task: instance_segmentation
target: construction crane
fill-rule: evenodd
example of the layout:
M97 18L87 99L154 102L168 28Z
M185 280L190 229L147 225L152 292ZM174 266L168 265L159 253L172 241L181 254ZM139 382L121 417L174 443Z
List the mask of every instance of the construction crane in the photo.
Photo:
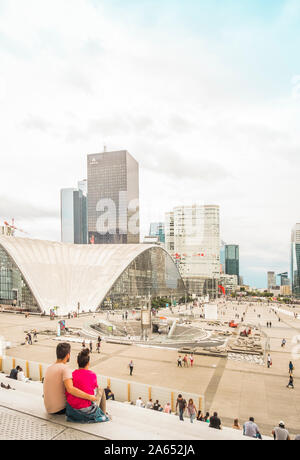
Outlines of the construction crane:
M7 229L8 229L11 236L14 236L15 232L18 231L20 232L28 235L29 234L25 231L21 229L16 227L15 224L15 220L13 217L11 224L6 221L4 221L4 224Z

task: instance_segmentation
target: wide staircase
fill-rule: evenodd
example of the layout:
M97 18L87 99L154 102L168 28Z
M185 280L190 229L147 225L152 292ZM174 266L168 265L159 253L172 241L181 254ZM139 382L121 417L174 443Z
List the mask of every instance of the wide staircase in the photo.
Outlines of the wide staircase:
M8 439L17 440L27 439L44 440L112 440L216 440L252 440L243 436L242 433L226 427L221 431L212 429L206 423L195 421L192 425L187 417L182 423L177 416L137 407L129 403L129 399L124 393L124 398L118 397L119 401L107 401L108 411L112 417L112 421L98 424L77 424L67 422L65 416L51 416L46 413L43 402L43 384L39 381L21 382L7 378L8 370L3 368L0 374L0 440ZM146 397L142 395L143 388L139 387L135 390L128 383L126 387L128 391L140 392L146 402ZM34 363L28 363L23 369L34 371ZM4 389L1 385L10 385L11 389ZM114 380L111 378L111 387L114 392ZM44 372L39 364L40 378ZM135 400L136 394L131 400Z

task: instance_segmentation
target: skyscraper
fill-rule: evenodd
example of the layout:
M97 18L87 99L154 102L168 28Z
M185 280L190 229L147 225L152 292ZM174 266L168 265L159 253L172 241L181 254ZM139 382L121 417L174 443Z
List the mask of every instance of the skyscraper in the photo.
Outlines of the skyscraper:
M294 227L292 231L291 246L291 277L292 291L293 295L300 296L300 223L297 223Z
M225 273L229 275L235 275L239 278L239 245L235 245L231 244L233 245L226 245L225 248Z
M61 241L65 243L82 244L87 244L87 198L81 190L73 188L61 189Z
M88 238L90 243L97 244L131 244L140 242L139 205L139 167L138 163L126 150L121 151L107 152L88 155Z
M271 290L276 288L276 276L275 272L271 271L269 271L267 275L268 277L268 290Z
M156 223L151 223L150 226L149 237L156 237L158 238L160 243L165 243L165 227L164 223L160 222Z
M226 274L225 263L225 252L226 242L225 244L222 240L221 242L220 253L220 266L221 274Z
M217 292L218 281L220 277L220 238L219 215L219 206L212 205L194 206L185 206L175 207L173 212L166 214L165 222L166 248L171 254L181 273L186 283L189 287L189 291L200 295L204 293L205 284L209 286L207 290L214 293L215 296Z

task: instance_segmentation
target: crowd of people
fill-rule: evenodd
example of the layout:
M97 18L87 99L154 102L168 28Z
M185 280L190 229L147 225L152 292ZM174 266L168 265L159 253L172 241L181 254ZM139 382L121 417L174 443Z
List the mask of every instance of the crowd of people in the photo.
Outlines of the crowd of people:
M189 399L187 403L182 394L179 394L176 403L175 415L179 416L179 420L183 422L185 418L189 419L192 424L195 421L206 423L213 429L222 430L222 422L217 412L213 412L211 417L209 411L204 414L200 410L198 411L192 398ZM237 417L233 422L232 429L242 432L244 436L261 440L263 439L260 429L256 423L254 418L250 417L248 421L247 421L241 426ZM157 399L155 402L151 399L145 404L140 396L135 403L136 407L154 410L172 415L171 403L168 403L163 407ZM273 429L271 434L275 440L291 440L291 437L283 421L280 421L278 425ZM300 434L294 439L296 440L300 440Z
M85 338L82 342L82 349L84 349L88 347L91 354L93 353L93 342L91 339L88 343L88 346L86 343ZM101 346L102 340L100 336L99 336L96 343L96 351L99 355L101 351Z
M179 355L178 359L177 360L177 367L186 367L184 368L193 367L194 365L194 361L195 361L193 353L192 355L191 353L188 357L187 353L183 358Z

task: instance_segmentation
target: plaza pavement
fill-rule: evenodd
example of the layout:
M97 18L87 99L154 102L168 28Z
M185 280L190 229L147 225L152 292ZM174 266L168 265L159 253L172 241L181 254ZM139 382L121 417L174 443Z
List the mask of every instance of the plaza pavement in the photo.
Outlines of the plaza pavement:
M90 366L95 372L117 378L129 380L128 362L133 359L135 366L132 381L167 387L172 389L176 388L205 395L208 410L218 412L223 421L224 425L231 426L234 418L238 418L243 424L250 416L254 416L263 433L269 436L271 430L280 420L284 420L288 429L294 435L300 433L300 378L299 357L291 354L295 346L292 342L294 336L300 334L300 320L294 320L280 313L281 323L269 307L239 305L235 302L219 305L220 320L225 321L233 319L237 308L239 314L246 311L246 322L260 323L263 331L269 338L273 365L271 369L251 363L207 356L196 356L194 368L177 368L176 362L178 354L173 350L156 349L103 343L100 355L93 353ZM19 346L24 340L24 331L32 329L55 329L57 323L45 318L30 316L27 320L21 315L0 313L0 336L4 336L6 340L12 342L12 348L7 351L8 355L39 362L50 363L54 361L57 342L50 336L39 335L38 342L32 346ZM290 360L294 361L295 369L294 375L295 383L295 390L287 389L288 377L288 365ZM68 320L66 325L79 328L94 317L91 316ZM71 345L73 351L70 365L76 368L76 356L81 347L80 343ZM287 341L286 349L281 349L281 342L284 337ZM269 330L265 323L271 319L273 327ZM256 317L260 314L261 318Z

